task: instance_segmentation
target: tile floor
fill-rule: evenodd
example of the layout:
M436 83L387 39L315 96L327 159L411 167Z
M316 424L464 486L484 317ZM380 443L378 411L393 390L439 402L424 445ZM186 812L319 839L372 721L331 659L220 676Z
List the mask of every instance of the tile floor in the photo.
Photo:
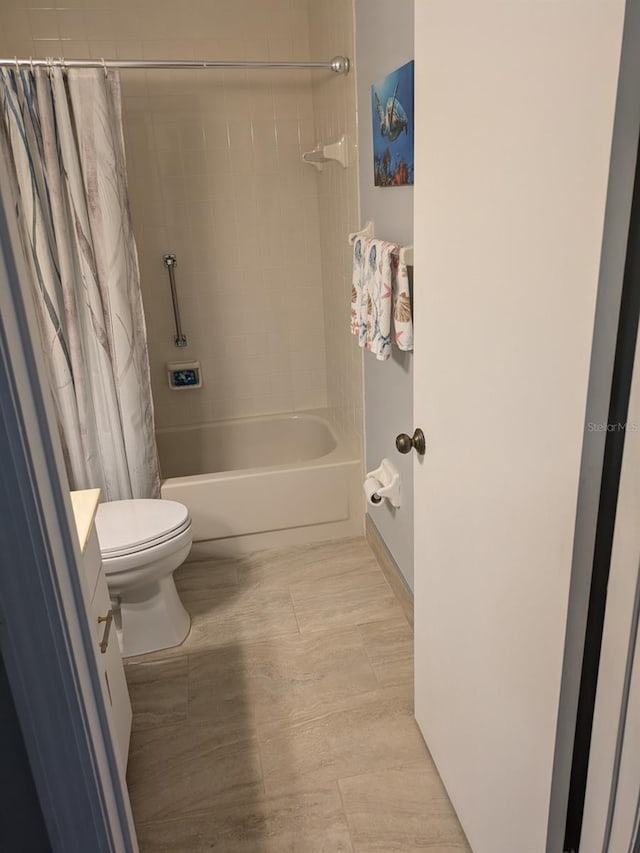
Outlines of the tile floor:
M129 660L126 667L134 715L128 778L141 853L311 853L419 851L450 853L470 850L412 715L412 632L365 539L350 539L273 551L264 551L232 560L188 564L176 573L177 586L193 621L191 633L182 647Z

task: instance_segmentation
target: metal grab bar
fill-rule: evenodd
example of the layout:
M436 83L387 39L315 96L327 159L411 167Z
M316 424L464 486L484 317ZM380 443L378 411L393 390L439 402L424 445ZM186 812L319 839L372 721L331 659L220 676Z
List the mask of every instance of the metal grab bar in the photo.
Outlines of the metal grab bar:
M176 334L174 340L176 347L182 347L187 346L187 339L182 330L181 322L174 271L177 264L177 257L173 254L165 254L163 258L164 263L168 270L175 323Z

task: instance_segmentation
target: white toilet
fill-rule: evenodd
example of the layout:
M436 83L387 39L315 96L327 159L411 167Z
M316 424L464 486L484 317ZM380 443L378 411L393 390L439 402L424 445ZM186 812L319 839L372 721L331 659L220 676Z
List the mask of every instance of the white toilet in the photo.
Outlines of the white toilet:
M109 502L99 505L96 517L96 527L108 588L114 608L114 620L123 657L131 656L167 648L180 644L190 631L190 618L179 598L172 574L186 560L192 544L191 520L187 508L178 502L158 499L134 499Z

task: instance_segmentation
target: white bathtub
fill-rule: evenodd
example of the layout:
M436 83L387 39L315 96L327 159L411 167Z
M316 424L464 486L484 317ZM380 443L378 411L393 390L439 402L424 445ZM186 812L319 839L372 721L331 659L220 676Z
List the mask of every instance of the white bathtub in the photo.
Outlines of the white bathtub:
M265 547L276 547L361 533L363 512L361 496L361 463L356 449L339 436L325 417L317 413L299 413L240 419L187 427L158 429L157 438L163 480L162 497L183 502L189 509L192 517L194 536L193 559L239 553Z

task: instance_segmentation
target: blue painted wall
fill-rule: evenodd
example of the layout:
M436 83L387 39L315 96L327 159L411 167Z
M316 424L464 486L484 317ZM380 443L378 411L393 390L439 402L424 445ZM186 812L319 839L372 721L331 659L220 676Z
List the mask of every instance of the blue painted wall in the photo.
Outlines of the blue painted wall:
M374 187L371 102L371 85L414 58L414 0L356 0L356 65L359 117L360 219L362 226L368 220L373 220L377 237L404 244L413 244L413 188L409 186L395 187ZM367 471L377 467L385 455L395 463L401 473L404 505L395 511L386 501L383 506L371 509L370 515L410 588L413 588L413 455L402 456L395 448L395 436L401 432L413 433L413 353L403 353L394 348L392 357L386 362L379 362L369 353L365 352L365 418Z

